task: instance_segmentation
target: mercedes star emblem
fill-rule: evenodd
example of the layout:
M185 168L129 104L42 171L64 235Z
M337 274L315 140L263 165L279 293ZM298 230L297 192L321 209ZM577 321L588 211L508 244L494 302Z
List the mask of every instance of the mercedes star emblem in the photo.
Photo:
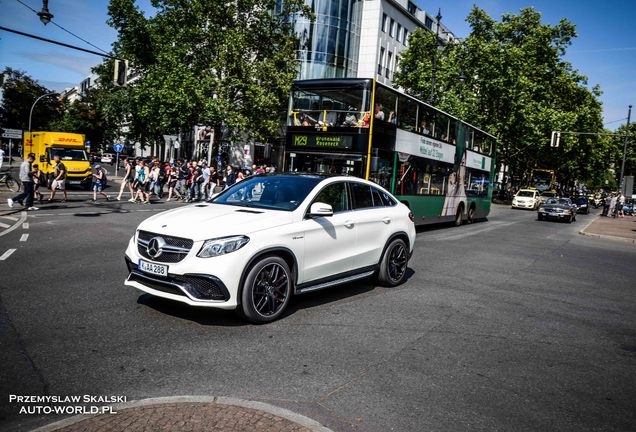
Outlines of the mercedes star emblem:
M161 255L166 244L165 240L161 237L153 237L148 243L146 251L149 256L154 259L158 258Z

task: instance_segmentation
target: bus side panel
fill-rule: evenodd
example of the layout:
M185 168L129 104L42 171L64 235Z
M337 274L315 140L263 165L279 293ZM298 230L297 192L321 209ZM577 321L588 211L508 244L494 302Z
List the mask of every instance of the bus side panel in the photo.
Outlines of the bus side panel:
M441 215L446 197L441 195L437 196L431 195L424 196L404 195L396 195L396 198L401 202L408 206L415 217L415 222L417 225L438 223L442 222L446 222L454 220L454 216L439 216Z

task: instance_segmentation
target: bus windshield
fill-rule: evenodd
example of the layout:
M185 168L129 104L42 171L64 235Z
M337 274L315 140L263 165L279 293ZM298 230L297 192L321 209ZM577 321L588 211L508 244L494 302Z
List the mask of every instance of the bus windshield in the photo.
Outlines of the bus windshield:
M327 86L316 86L310 83L297 82L292 89L288 122L288 126L303 126L308 127L312 126L353 127L368 127L370 119L370 92L365 81L358 81L348 82L344 80L340 82L334 82Z
M59 155L61 161L88 161L86 153L83 149L57 148L49 148L48 153L49 159L52 160L54 155Z

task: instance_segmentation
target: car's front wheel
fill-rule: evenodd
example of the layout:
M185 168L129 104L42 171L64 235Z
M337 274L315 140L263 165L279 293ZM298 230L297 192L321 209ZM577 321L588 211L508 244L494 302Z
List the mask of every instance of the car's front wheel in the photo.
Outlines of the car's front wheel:
M382 285L391 287L401 284L404 280L406 273L408 262L408 248L406 242L403 240L398 238L391 241L386 250L382 258L382 259L377 277L378 282Z
M292 285L291 274L289 267L283 259L277 256L267 256L254 263L249 270L243 286L240 311L245 319L255 324L270 323L280 317L289 303Z

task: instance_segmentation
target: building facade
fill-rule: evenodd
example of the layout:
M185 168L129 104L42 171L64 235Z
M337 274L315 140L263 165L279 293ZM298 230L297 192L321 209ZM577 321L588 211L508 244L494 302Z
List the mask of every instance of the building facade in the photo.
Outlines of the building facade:
M408 37L414 31L421 28L438 33L442 43L454 40L455 36L447 27L440 23L438 31L436 18L429 12L422 10L411 0L306 0L307 4L316 17L314 22L300 18L296 23L296 30L300 39L298 55L300 60L299 79L336 78L353 77L368 78L372 77L385 84L392 85L393 76L398 67L401 52L408 48Z

